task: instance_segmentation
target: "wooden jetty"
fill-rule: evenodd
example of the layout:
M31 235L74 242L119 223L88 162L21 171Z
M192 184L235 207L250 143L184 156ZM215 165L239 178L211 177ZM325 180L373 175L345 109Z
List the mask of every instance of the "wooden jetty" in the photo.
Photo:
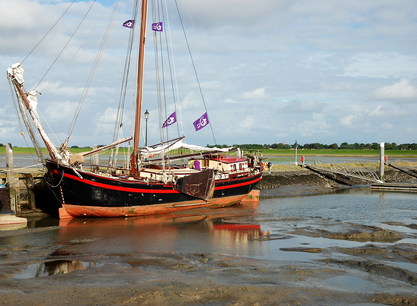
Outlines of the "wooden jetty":
M375 183L371 184L371 190L380 191L404 192L416 193L417 191L417 183Z
M32 213L37 212L35 201L34 189L36 180L42 179L44 174L44 169L40 168L14 168L13 161L13 154L11 146L9 143L6 147L6 168L0 169L0 223L1 227L0 230L5 228L5 225L26 224L26 218L20 218L16 216L21 216L28 212Z

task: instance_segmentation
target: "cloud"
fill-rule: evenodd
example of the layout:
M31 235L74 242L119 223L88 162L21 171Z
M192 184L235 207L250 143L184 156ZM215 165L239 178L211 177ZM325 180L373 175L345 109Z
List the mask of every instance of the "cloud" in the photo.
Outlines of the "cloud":
M385 86L375 90L374 94L376 98L381 99L413 99L417 98L417 87L413 85L408 79L403 79L398 82L392 85Z
M415 122L417 107L411 103L417 94L417 48L413 39L417 30L413 12L417 11L417 1L405 0L322 1L258 0L255 6L252 0L202 1L182 0L178 1L212 126L220 143L262 143L285 142L292 143L296 138L301 143L321 142L326 143L382 141L412 142L415 137ZM58 137L65 136L85 84L112 10L113 0L97 0L94 8L40 86L39 107ZM117 107L125 57L126 40L131 32L119 25L131 16L123 5L116 16L104 54L71 139L72 144L80 146L111 142L113 125L111 120ZM0 61L6 65L22 60L72 2L68 0L0 0L1 20ZM191 122L204 112L180 24L174 7L168 10L172 37L181 121L186 130L187 142L205 145L211 141L210 129L195 133ZM36 50L24 62L26 86L28 90L39 80L66 43L91 2L82 0L73 2L69 16L65 16ZM152 35L147 36L143 108L151 112L149 123L149 138L159 140L158 99L156 94ZM2 135L1 142L11 142L17 145L22 144L16 122L11 119L15 112L11 103L0 120L7 120L15 130ZM131 120L134 97L134 79L128 86L124 118ZM7 85L4 80L0 85L0 101L11 101ZM135 76L137 63L132 58L131 75ZM167 112L172 111L172 99L167 97ZM164 95L171 91L167 86ZM398 101L408 102L394 105Z
M65 127L67 127L73 116L77 107L78 103L74 102L65 101L63 102L56 102L52 104L47 104L42 112L43 115L41 119L48 121L50 123L65 122ZM41 104L38 105L41 107Z
M358 117L359 116L354 114L350 114L348 115L343 117L339 120L341 125L346 126L352 126L354 122Z
M254 90L247 92L243 93L241 97L243 99L249 100L260 99L264 99L267 97L266 92L266 87L262 87L264 88L258 88Z
M392 78L417 77L417 56L412 56L394 52L386 53L382 53L362 53L355 55L351 58L351 63L347 66L342 74L343 76L354 77L379 78Z

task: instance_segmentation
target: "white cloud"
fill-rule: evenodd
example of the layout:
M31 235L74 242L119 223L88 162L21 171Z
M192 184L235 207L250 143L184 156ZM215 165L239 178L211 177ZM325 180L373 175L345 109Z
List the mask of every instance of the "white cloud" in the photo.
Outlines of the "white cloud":
M194 60L207 105L212 126L220 143L243 143L300 142L340 143L344 141L363 142L391 139L397 143L414 141L417 107L412 103L417 96L417 49L414 39L417 28L413 12L417 11L417 1L407 0L320 1L260 0L254 5L252 0L218 0L208 1L180 0L179 4ZM38 89L44 90L39 100L39 107L54 129L55 135L64 138L81 94L103 34L113 3L107 0L98 0L95 8L69 45ZM119 25L130 16L123 8L115 21L112 33L82 113L72 136L71 143L80 146L107 142L112 136L112 119L117 106L123 68L125 40L130 32ZM0 61L6 65L22 60L72 1L69 0L0 0L1 20ZM186 132L187 141L204 145L211 142L205 136L209 129L197 133L192 130L192 121L203 113L199 90L195 85L193 71L189 67L188 51L185 46L178 19L170 22L174 46L183 46L174 50L181 114L184 128L191 127L191 136ZM91 2L75 1L71 9L71 18L64 18L51 33L54 39L47 39L25 62L27 89L40 78L67 41L75 27L70 22L77 23ZM159 139L156 89L149 84L154 83L152 35L148 35L145 67L144 108L151 111L149 138ZM5 133L3 128L1 142L11 142L22 145L18 129ZM125 119L130 119L134 95L129 83ZM0 101L10 102L10 91L4 81L0 83ZM11 122L14 109L10 105L1 120ZM172 18L176 13L175 9L168 11ZM131 72L134 76L136 64L132 64ZM407 99L407 103L394 103ZM168 109L172 102L168 100Z
M380 117L386 115L386 112L383 105L377 105L375 108L370 110L369 112L369 116L374 117Z
M117 115L117 109L113 108L108 108L104 110L104 111L98 118L98 122L102 124L105 124L114 123L115 120Z
M399 53L389 52L391 53L363 53L355 55L351 58L352 63L347 66L342 76L355 77L378 78L394 78L417 77L417 56L411 56Z
M254 90L243 93L241 97L242 97L242 99L250 100L257 99L265 99L267 96L266 91L266 87L262 87L264 88L258 88Z
M398 82L392 85L385 86L375 90L374 94L376 98L383 99L412 99L417 98L417 87L413 85L408 79L403 79Z
M63 102L55 102L52 104L48 104L42 112L42 117L41 119L45 120L49 123L63 122L66 129L68 127L69 123L72 119L78 104L74 102L65 101ZM41 106L40 101L39 103L39 109Z
M340 124L344 126L351 126L355 123L354 122L358 117L357 115L353 114L348 114L350 115L345 116L340 119Z

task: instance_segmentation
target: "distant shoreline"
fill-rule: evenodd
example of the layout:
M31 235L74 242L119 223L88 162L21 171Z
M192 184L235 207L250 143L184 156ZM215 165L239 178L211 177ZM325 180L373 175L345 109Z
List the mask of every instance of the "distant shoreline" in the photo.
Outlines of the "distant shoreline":
M333 156L348 157L372 157L379 156L379 150L341 149L305 149L297 151L297 156L318 156L329 157ZM243 150L244 153L249 154L253 154L258 153L262 156L266 157L283 156L294 156L295 153L294 149L266 149L262 150ZM406 157L417 158L417 150L385 150L385 155L391 157ZM13 147L13 154L36 154L34 147ZM76 153L86 152L92 149L90 148L71 148L70 151ZM6 147L0 147L0 154L5 154ZM125 146L119 149L122 152L128 149ZM47 154L46 148L41 148L43 154Z

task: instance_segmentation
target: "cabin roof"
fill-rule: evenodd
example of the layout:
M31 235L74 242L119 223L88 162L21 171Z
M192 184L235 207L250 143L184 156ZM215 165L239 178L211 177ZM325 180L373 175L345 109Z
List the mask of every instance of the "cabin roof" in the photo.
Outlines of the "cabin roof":
M225 156L216 156L211 159L226 163L232 163L245 162L248 160L241 158Z

